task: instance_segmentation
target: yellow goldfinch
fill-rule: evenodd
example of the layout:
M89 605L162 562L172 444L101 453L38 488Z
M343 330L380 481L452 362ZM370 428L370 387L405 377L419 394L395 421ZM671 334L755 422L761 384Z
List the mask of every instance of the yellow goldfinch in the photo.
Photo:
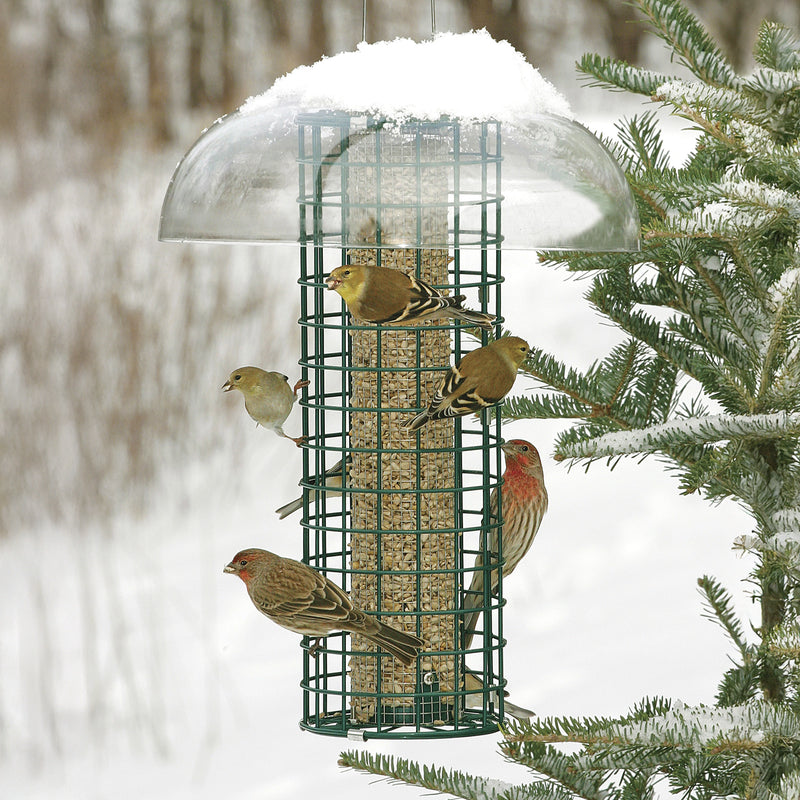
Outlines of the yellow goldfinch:
M322 481L322 488L325 492L338 493L337 490L341 488L342 482L342 462L340 459L336 464L325 472ZM276 510L280 520L302 508L304 498L301 496ZM318 498L319 490L315 490L309 497L309 504L314 503ZM320 482L318 478L314 478L310 481L318 486Z
M266 371L257 367L245 366L233 371L222 388L226 392L235 389L243 393L246 411L258 424L271 429L278 435L292 440L299 448L306 437L290 437L282 430L282 425L287 418L297 398L297 391L310 383L306 380L299 380L292 389L289 385L287 376L276 372Z
M376 324L410 324L426 320L453 318L459 319L468 324L490 329L494 316L461 308L465 295L445 296L423 280L412 277L397 269L364 265L344 265L333 270L326 280L328 288L340 294L352 315L357 319Z
M519 337L512 336L502 338L466 354L457 365L448 372L428 407L402 426L415 431L431 420L461 416L471 413L478 413L484 408L500 402L513 386L519 368L529 351L529 344Z

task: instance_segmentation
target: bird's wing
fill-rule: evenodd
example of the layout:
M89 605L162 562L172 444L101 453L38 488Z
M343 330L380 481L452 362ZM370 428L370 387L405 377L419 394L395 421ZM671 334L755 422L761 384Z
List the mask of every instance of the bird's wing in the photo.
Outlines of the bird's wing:
M380 273L381 291L373 290L367 292L367 297L362 298L362 308L368 312L368 317L371 321L382 324L413 322L428 318L443 309L460 303L465 297L446 297L424 281L408 275L400 270L385 268Z
M478 379L463 374L459 367L452 367L441 386L435 393L431 401L428 411L428 416L433 419L454 417L480 410L491 403L477 393Z
M413 321L427 318L444 309L458 305L464 298L463 294L453 297L443 296L440 292L422 280L408 276L409 283L407 303L390 318L386 318L385 322L394 322Z
M328 622L335 628L345 619L351 619L354 611L349 595L334 583L309 567L303 570L293 569L290 578L292 590L275 593L281 595L283 599L268 606L268 613L278 616L291 616L296 624L301 624L305 621L312 623Z

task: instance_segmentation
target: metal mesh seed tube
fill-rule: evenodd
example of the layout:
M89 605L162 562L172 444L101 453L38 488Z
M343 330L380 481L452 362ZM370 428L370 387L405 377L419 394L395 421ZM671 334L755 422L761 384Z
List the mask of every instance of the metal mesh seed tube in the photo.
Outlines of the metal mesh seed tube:
M453 492L441 490L454 486L453 421L424 425L418 437L400 426L409 416L394 409L415 409L432 396L451 357L450 332L426 324L417 330L377 329L352 331L351 396L354 410L351 415L350 443L353 451L350 480L353 487L376 490L390 486L392 492L359 492L352 495L352 597L361 607L381 610L384 622L418 633L424 640L426 654L420 662L423 675L393 659L354 655L350 662L353 718L358 721L413 722L417 713L435 723L435 709L413 708L418 679L437 683L441 691L453 690L455 675L454 656L434 656L435 650L454 650L455 562L455 506ZM370 200L380 196L382 207L375 217L374 230L386 243L415 237L419 225L427 238L446 239L448 175L443 167L416 165L441 162L447 151L440 137L425 137L418 133L375 152L380 140L374 137L355 143L350 156L355 162L377 165L351 168L350 196L355 202L351 229L360 221L364 230L364 206ZM348 255L352 264L379 264L414 274L437 286L448 284L447 250L352 249ZM362 637L354 637L354 650L374 651L376 647ZM417 617L397 616L397 612L420 612ZM385 698L379 708L374 695L377 690ZM408 205L408 197L419 197L420 203Z
M499 527L500 517L488 513L490 493L500 485L501 422L473 417L431 422L412 434L401 425L428 404L448 367L476 346L472 330L448 320L405 326L376 325L352 318L339 296L325 287L326 275L343 263L380 265L416 275L446 292L465 293L467 306L500 315L500 128L491 122L465 127L449 120L396 122L335 112L308 113L298 128L301 366L311 385L302 393L303 433L309 437L303 452L303 559L349 591L355 604L389 624L420 636L425 641L421 656L408 668L361 636L334 632L303 660L303 728L327 735L369 738L434 738L495 732L502 715L502 595L481 597L481 628L469 650L464 645L465 600L479 551L487 570L493 557L479 543L480 533ZM348 463L341 494L316 492L319 476L341 459ZM478 682L465 680L465 669L473 672Z

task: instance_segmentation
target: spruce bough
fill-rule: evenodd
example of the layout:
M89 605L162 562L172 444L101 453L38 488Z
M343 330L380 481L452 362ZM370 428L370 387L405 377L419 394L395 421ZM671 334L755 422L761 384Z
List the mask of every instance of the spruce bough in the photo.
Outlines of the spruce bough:
M557 437L555 457L573 463L653 454L676 473L683 493L700 492L712 502L730 498L748 509L754 528L736 542L752 559L750 582L761 611L759 625L745 625L734 613L729 592L709 575L698 580L706 615L718 623L731 642L733 664L722 677L713 705L689 706L673 700L649 697L620 718L536 718L504 728L503 756L532 770L531 782L516 786L367 754L344 752L340 764L464 798L518 798L646 800L666 791L687 799L737 798L798 800L800 793L800 340L800 38L787 28L765 20L760 27L754 51L757 67L750 76L738 75L696 18L676 0L635 0L652 27L694 78L681 79L589 54L578 67L594 84L646 95L690 121L700 134L695 149L682 167L671 167L655 115L647 112L618 125L618 139L604 141L626 173L636 198L642 225L642 252L605 254L545 253L545 263L588 273L587 302L624 332L627 339L585 372L534 348L523 366L539 387L534 395L507 400L502 411L507 418L568 418L573 424ZM582 746L562 753L561 742Z

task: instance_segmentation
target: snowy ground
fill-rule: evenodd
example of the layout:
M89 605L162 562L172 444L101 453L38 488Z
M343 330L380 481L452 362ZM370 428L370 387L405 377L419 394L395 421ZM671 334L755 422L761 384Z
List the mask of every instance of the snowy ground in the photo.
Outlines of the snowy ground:
M0 542L0 796L41 800L292 798L324 794L327 799L412 797L420 791L378 783L336 767L337 753L355 745L516 782L527 782L528 774L499 758L494 737L432 742L372 742L360 746L299 731L301 654L297 637L270 624L252 608L241 585L221 569L240 547L262 545L294 557L300 554L300 530L295 517L279 523L272 510L293 496L301 458L291 444L255 427L235 467L226 452L210 463L184 465L196 488L185 508L175 511L168 484L154 494L152 515L67 537L62 530L31 530ZM680 497L674 480L655 460L622 462L612 473L599 463L587 474L549 459L558 425L532 421L508 425L506 435L534 440L543 455L551 506L528 561L506 584L506 674L514 700L543 714L599 715L621 713L646 694L674 697L689 703L712 702L718 678L726 666L728 649L722 633L702 617L695 579L709 573L727 585L745 615L751 609L741 581L749 565L730 550L734 537L751 530L746 514L729 503L714 509L696 497ZM507 258L504 309L512 330L568 361L584 366L605 353L616 336L580 303L581 283L535 264L533 256L517 254ZM239 408L230 424L251 425Z

